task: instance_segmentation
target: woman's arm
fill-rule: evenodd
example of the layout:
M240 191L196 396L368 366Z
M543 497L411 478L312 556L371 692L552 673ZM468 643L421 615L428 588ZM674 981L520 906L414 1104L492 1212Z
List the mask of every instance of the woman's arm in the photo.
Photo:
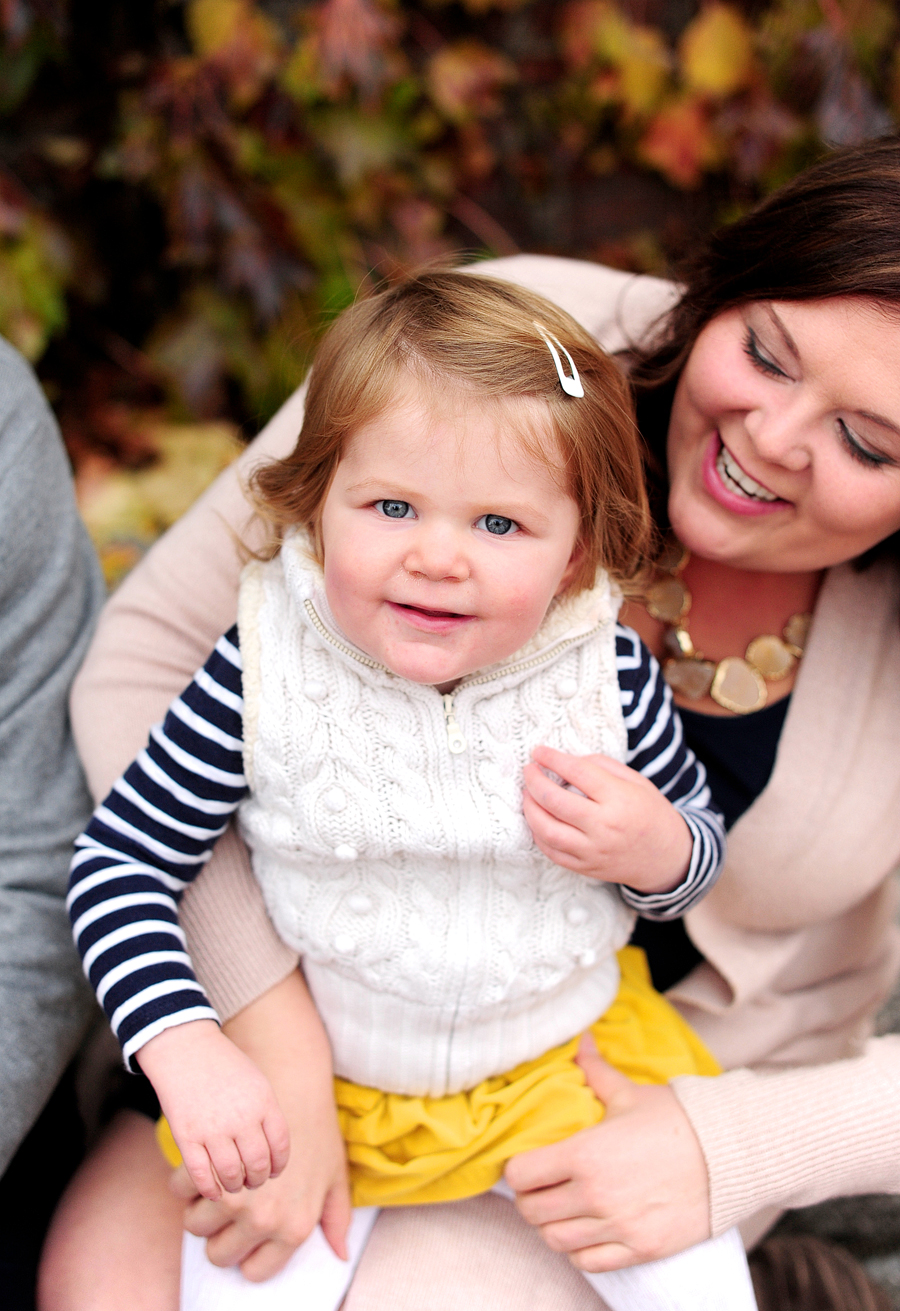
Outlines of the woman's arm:
M821 1065L774 1071L733 1070L713 1080L685 1076L674 1080L671 1085L700 1142L709 1172L711 1232L718 1234L765 1206L800 1207L835 1196L882 1192L900 1194L900 1035L871 1039L861 1057Z

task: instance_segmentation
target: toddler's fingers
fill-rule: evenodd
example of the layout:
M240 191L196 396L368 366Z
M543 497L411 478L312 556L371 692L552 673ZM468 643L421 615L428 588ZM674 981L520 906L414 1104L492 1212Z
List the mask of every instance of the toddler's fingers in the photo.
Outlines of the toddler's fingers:
M242 1165L241 1182L250 1189L256 1189L269 1178L272 1172L272 1164L269 1143L261 1125L257 1125L238 1136L235 1141Z
M320 1221L324 1237L339 1259L346 1261L349 1257L346 1241L347 1234L352 1216L352 1212L349 1188L345 1175L339 1182L335 1184L326 1196Z
M582 829L588 821L591 805L596 804L579 794L561 786L547 776L543 769L535 762L525 766L523 775L526 792L548 813L564 823Z
M221 1192L214 1165L208 1152L201 1144L195 1143L179 1144L185 1167L198 1193L212 1202L220 1198Z
M545 768L552 770L568 783L578 788L594 800L600 800L599 794L612 779L625 780L633 776L634 771L624 764L609 757L599 754L584 756L572 755L544 745L539 745L532 750L532 759Z
M230 1193L237 1193L244 1187L245 1177L245 1168L238 1147L233 1139L223 1137L210 1142L207 1148L214 1170L223 1188ZM218 1195L203 1192L211 1200L216 1200Z
M538 847L551 860L578 871L582 868L588 853L588 844L584 834L577 829L558 820L547 812L527 793L523 799L523 813Z
M288 1162L290 1154L290 1134L287 1122L280 1109L277 1106L264 1117L262 1126L269 1148L271 1164L271 1177L276 1177L281 1174Z

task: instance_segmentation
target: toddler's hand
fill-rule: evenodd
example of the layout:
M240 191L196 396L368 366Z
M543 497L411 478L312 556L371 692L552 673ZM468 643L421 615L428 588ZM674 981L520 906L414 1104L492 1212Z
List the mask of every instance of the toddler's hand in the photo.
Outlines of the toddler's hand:
M141 1048L137 1060L154 1087L186 1167L199 1194L213 1201L221 1196L219 1182L228 1193L238 1192L245 1186L255 1188L283 1171L289 1156L289 1131L269 1083L253 1062L230 1041L212 1020L197 1020L162 1031Z
M213 1203L200 1196L183 1166L172 1178L171 1189L188 1203L183 1224L188 1232L207 1239L207 1256L214 1265L225 1267L239 1264L245 1279L262 1282L278 1272L320 1222L324 1236L338 1257L347 1260L346 1235L352 1215L345 1154L332 1099L330 1107L306 1107L313 1115L301 1126L292 1119L292 1148L289 1163L278 1179L270 1179L260 1188L223 1196Z
M525 767L524 815L539 849L556 864L603 881L626 885L640 892L664 892L677 887L688 871L692 850L692 835L682 816L646 777L621 763L603 755L576 756L541 745L532 751L533 762ZM562 787L546 775L549 769L571 787Z

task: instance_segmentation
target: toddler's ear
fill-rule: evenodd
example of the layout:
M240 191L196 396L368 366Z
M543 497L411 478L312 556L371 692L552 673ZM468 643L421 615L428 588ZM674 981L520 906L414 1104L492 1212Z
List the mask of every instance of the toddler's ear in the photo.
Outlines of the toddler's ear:
M579 542L574 547L554 595L558 596L564 593L583 564L585 556L585 550L583 544Z

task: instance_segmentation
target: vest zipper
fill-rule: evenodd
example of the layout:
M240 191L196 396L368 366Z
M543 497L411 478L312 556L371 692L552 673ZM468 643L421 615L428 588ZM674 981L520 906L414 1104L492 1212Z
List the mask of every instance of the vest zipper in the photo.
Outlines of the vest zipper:
M463 752L466 748L466 741L453 712L453 694L441 694L443 704L448 743L448 747L451 753L456 754Z
M587 632L561 641L547 651L527 660L492 673L463 679L457 688L477 686L511 673L519 673L547 662L569 646L582 641L604 625L598 624ZM387 667L343 643L332 635L320 618L311 600L304 601L304 607L316 631L339 651L367 667L387 673L391 672ZM453 694L441 694L449 749L454 755L466 750L466 740L453 712Z

